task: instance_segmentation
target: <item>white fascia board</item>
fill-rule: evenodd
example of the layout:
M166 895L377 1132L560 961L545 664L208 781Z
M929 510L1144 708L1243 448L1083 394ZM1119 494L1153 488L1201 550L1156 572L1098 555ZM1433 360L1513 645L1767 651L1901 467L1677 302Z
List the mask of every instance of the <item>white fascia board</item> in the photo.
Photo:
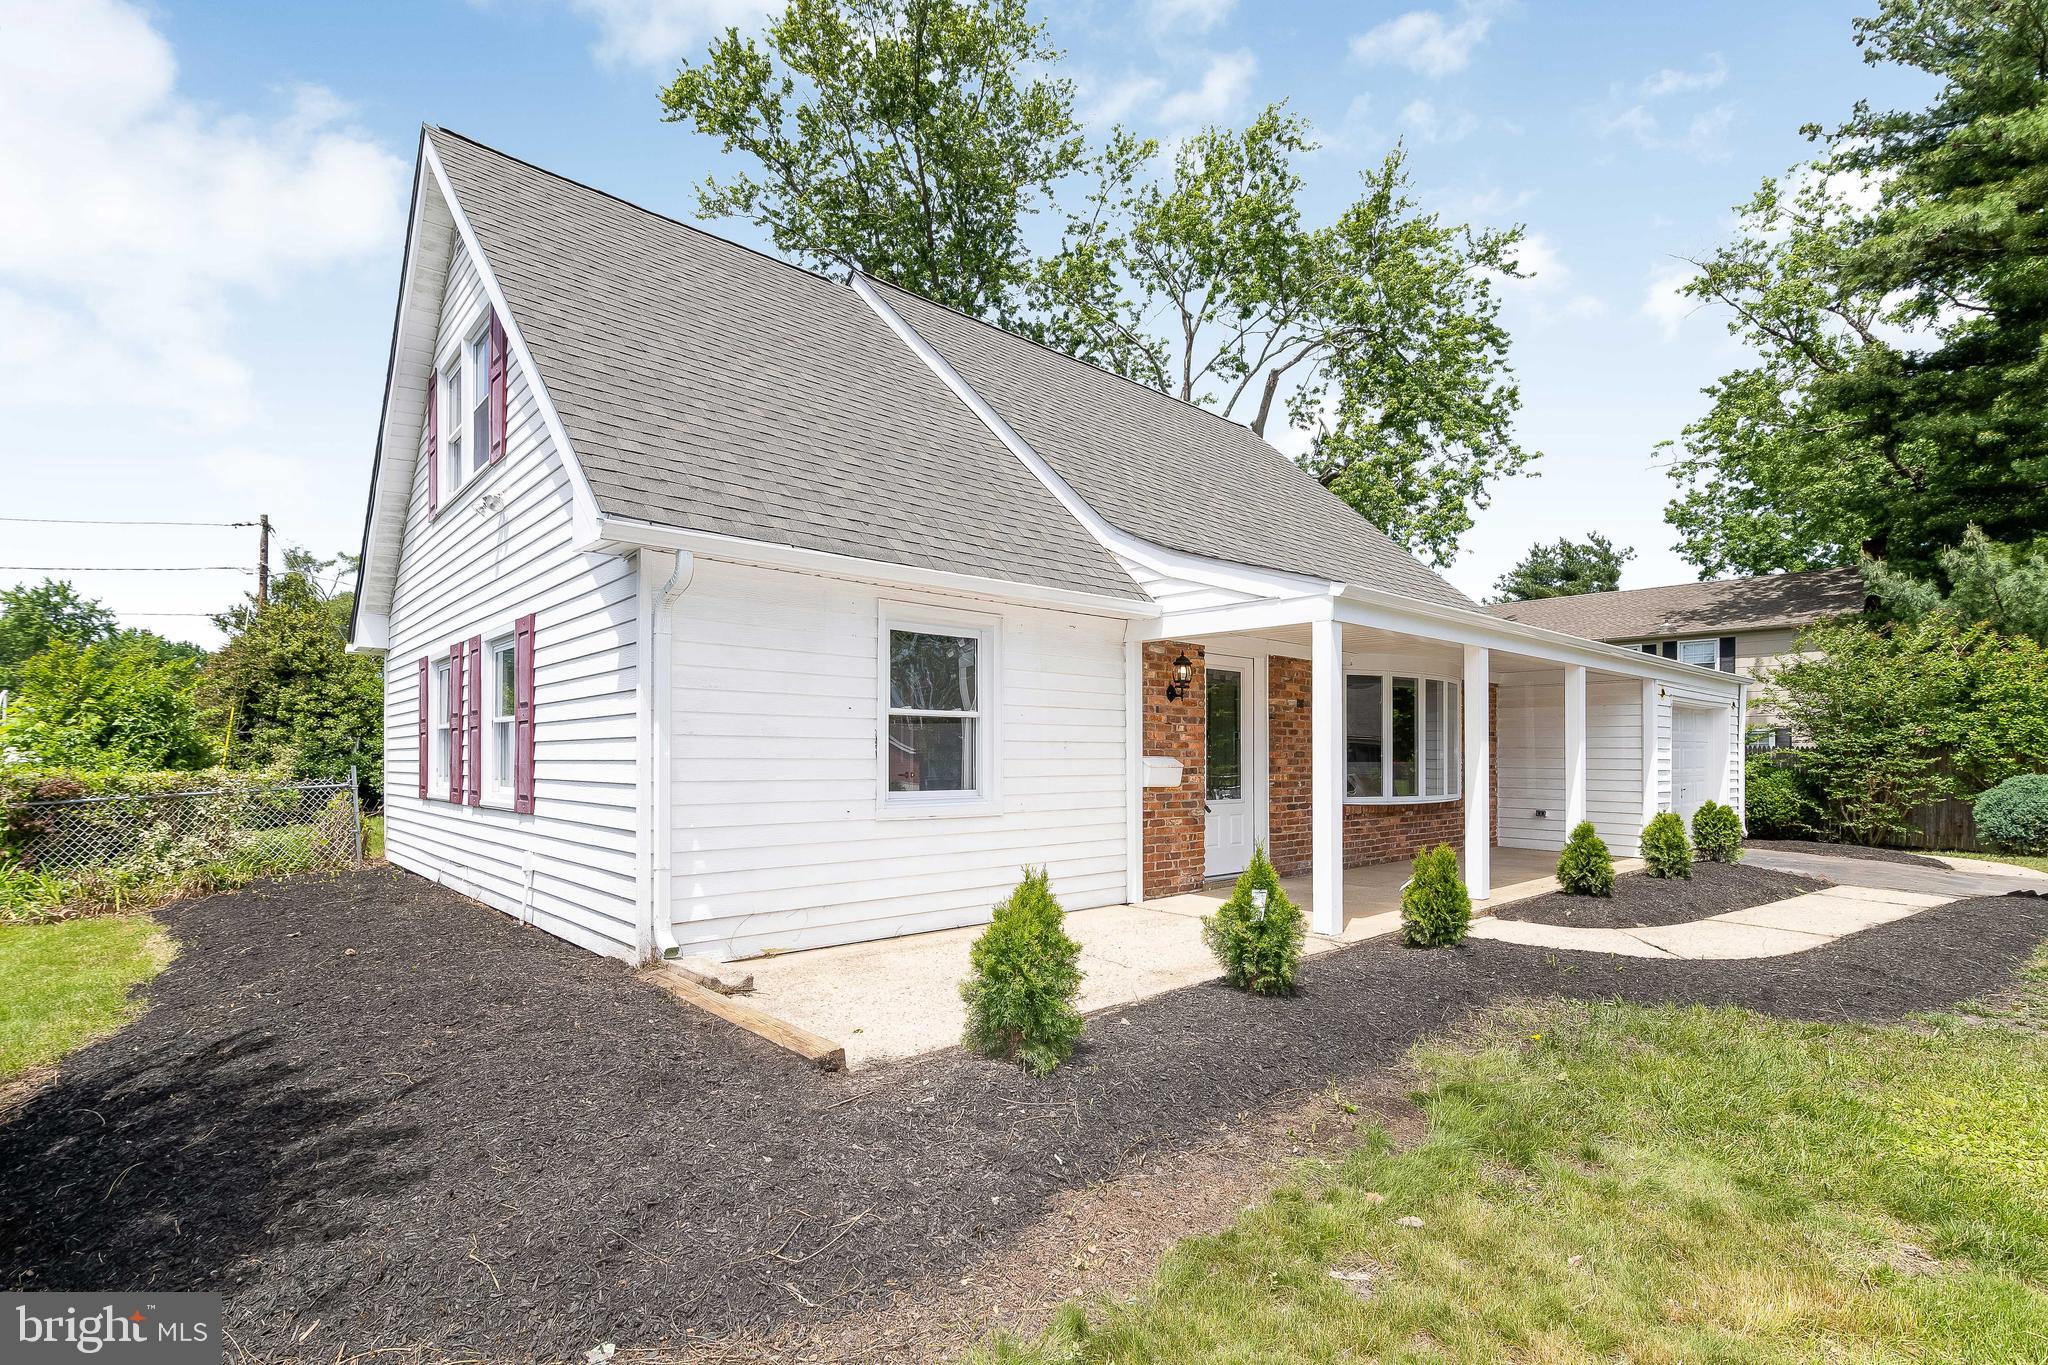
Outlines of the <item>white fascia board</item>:
M569 478L572 502L572 518L578 543L594 541L599 512L594 494L547 389L545 381L524 340L523 333L447 177L429 136L422 132L423 157L452 216L456 231L476 268L482 286L505 329L508 346L525 373L537 407Z
M1236 563L1160 546L1112 525L1072 488L942 356L884 300L858 271L851 273L850 285L900 339L1046 487L1073 518L1109 551L1160 573L1263 596L1292 597L1323 588L1321 579Z
M862 558L812 549L599 515L594 538L584 548L647 547L686 550L699 557L898 587L961 593L1003 601L1126 618L1156 618L1160 608L1148 599L1128 598Z
M1348 624L1379 628L1465 645L1476 645L1566 664L1583 664L1608 673L1741 691L1752 681L1745 675L1724 673L1616 646L1514 622L1479 611L1429 606L1381 592L1346 584L1335 592L1336 614Z
M1162 614L1154 619L1134 620L1127 628L1127 638L1136 642L1258 631L1330 620L1334 614L1333 599L1328 592Z

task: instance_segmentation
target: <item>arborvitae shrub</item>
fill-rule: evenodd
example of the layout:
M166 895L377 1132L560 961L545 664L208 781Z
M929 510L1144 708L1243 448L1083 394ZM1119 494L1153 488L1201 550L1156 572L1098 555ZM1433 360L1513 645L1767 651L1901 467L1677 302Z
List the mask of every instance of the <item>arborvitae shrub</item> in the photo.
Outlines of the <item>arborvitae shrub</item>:
M1255 994L1288 995L1294 991L1305 931L1302 912L1281 890L1279 878L1262 845L1258 845L1246 870L1239 876L1230 898L1203 922L1203 939L1222 967L1228 984ZM1254 905L1253 892L1266 892L1263 912Z
M1739 818L1730 806L1709 801L1702 804L1694 814L1692 822L1692 841L1699 856L1711 862L1732 863L1739 860L1742 831Z
M1611 855L1590 821L1582 821L1572 831L1558 862L1556 874L1562 891L1572 895L1606 897L1613 894L1615 876Z
M1446 843L1418 852L1413 863L1411 879L1402 896L1403 942L1413 947L1434 947L1454 945L1463 940L1471 921L1471 899L1460 875L1456 851Z
M2008 778L1977 797L1974 803L1975 828L1980 837L1998 851L2030 855L2048 854L2048 774L2023 774Z
M959 988L967 1006L965 1046L986 1056L1018 1062L1036 1074L1044 1075L1069 1058L1084 1025L1075 1003L1082 976L1077 964L1079 945L1063 931L1063 911L1050 891L1047 870L1025 868L1023 881L994 910L992 921L970 950L972 974Z
M1692 873L1693 851L1682 819L1675 812L1660 812L1644 828L1641 838L1641 852L1651 876L1668 878L1690 878Z

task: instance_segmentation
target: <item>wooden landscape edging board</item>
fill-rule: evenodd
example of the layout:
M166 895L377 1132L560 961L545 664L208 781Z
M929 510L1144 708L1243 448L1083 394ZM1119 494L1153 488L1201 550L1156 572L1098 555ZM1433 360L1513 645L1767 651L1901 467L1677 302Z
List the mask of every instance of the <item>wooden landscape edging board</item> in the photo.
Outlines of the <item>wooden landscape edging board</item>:
M741 1000L708 989L678 971L657 965L640 974L674 997L740 1027L803 1058L826 1071L844 1070L845 1048Z

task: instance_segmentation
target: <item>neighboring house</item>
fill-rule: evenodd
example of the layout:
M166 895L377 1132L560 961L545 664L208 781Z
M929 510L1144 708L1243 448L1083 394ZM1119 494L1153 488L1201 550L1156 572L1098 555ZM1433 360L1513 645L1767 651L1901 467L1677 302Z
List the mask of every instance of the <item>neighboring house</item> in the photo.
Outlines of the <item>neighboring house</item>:
M858 275L845 282L798 269L429 127L422 138L367 520L352 647L384 657L389 859L598 952L635 960L683 950L727 957L979 923L1027 864L1044 864L1069 909L1179 893L1241 870L1260 841L1285 873L1309 873L1314 928L1341 929L1344 867L1410 856L1427 842L1459 843L1475 895L1488 894L1493 845L1554 849L1582 816L1627 854L1648 814L1714 796L1740 804L1744 679L1503 620L1481 610L1242 426Z
M1837 568L1495 604L1489 608L1494 614L1531 625L1629 647L1694 664L1755 677L1794 653L1799 632L1818 622L1865 609L1866 592L1859 569ZM1753 724L1772 725L1767 692L1753 700Z

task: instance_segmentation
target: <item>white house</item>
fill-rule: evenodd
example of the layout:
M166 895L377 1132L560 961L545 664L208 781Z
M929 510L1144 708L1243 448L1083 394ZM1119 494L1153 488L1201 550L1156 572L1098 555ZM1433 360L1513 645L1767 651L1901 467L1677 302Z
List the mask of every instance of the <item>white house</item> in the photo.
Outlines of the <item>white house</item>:
M1474 895L1486 895L1494 846L1553 850L1581 817L1627 854L1648 815L1715 797L1740 806L1743 677L1508 621L1479 609L1243 427L858 275L845 282L803 271L430 127L422 138L367 520L353 646L384 657L390 860L595 951L633 960L679 951L729 957L977 923L1028 863L1043 863L1070 910L1178 893L1239 870L1262 841L1284 873L1310 872L1314 928L1341 929L1343 868L1458 843Z

